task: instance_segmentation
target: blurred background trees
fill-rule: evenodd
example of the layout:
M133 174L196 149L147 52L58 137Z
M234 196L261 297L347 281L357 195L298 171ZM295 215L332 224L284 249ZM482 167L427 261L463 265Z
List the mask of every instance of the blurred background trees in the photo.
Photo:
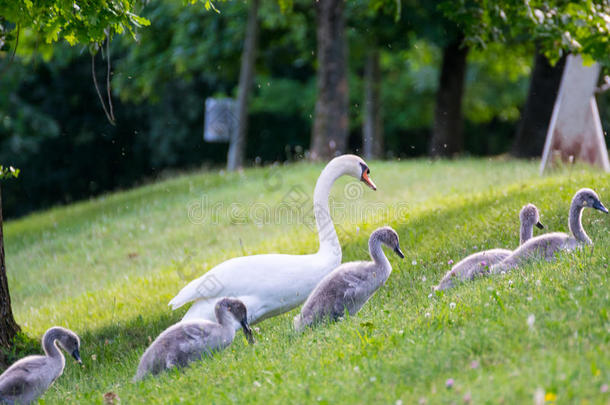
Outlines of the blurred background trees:
M257 11L258 28L251 65L251 85L242 80L250 95L239 91L246 44L253 39L247 28L253 2L233 1L213 3L220 13L205 9L206 2L187 5L181 0L157 0L122 15L126 34L132 29L137 42L129 35L115 36L110 43L112 94L117 125L110 125L103 113L91 78L91 56L88 44L70 46L69 29L50 50L44 35L22 30L14 62L8 64L16 40L17 24L6 11L10 1L0 0L3 20L0 87L0 163L21 168L20 180L5 184L4 202L6 216L17 216L45 206L73 201L114 189L129 187L165 172L206 166L225 167L229 144L203 143L204 104L206 97L241 97L247 107L242 155L228 168L315 157L324 160L337 151L363 153L372 157L390 158L435 155L494 155L510 152L518 156L538 156L543 139L561 71L562 56L568 51L579 51L606 64L607 3L586 1L577 4L554 1L529 1L529 8L515 0L495 2L392 0L324 1L313 4L305 1L259 1ZM604 124L608 123L610 112L606 94L597 97ZM106 72L98 58L97 80L104 84ZM97 32L97 43L105 40L103 24Z

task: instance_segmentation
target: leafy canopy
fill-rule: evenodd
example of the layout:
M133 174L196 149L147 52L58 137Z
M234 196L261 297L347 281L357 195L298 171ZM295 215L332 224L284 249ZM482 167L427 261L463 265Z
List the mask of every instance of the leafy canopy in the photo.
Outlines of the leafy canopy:
M48 45L63 39L72 45L80 43L102 42L106 37L106 30L110 29L113 33L121 34L128 31L135 39L135 27L146 26L150 24L147 19L134 14L135 0L106 0L76 1L68 0L44 1L22 0L0 0L0 8L4 20L15 25L20 29L32 31L41 36Z
M0 166L0 180L12 178L16 178L19 176L20 170L13 167L14 166L5 167L1 165Z
M552 62L556 61L565 53L580 53L588 61L596 60L606 66L610 66L610 0L581 0L577 1L555 0L500 0L496 1L480 0L443 1L440 6L446 16L460 25L464 31L468 44L485 47L487 43L515 41L520 42L535 40L545 54Z

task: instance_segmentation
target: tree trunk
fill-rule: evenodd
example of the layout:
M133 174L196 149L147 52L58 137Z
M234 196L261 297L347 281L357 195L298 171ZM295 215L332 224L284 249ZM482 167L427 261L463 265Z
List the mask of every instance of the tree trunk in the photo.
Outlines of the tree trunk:
M462 45L462 37L460 36L453 42L447 45L444 49L439 85L437 92L435 113L432 136L429 151L432 156L450 156L462 152L464 143L463 132L462 103L468 48Z
M244 46L242 53L237 104L237 131L230 143L227 159L227 170L231 171L243 167L248 126L248 102L251 91L254 74L254 67L256 54L258 30L258 18L259 0L248 0L250 1Z
M565 57L560 59L555 66L551 66L548 60L542 53L536 52L535 60L527 98L517 129L515 142L510 153L517 157L540 157L542 153L550 120L558 92L565 63Z
M2 208L1 189L0 192L0 347L6 348L10 346L13 338L20 329L16 323L13 316L6 272L4 246L2 222Z
M345 33L344 0L323 0L315 2L317 26L317 59L318 63L317 80L317 97L311 146L311 158L315 160L326 160L346 151L348 135L348 89L346 60L347 56L347 47Z
M381 84L381 79L379 53L378 49L373 49L368 53L365 67L364 80L364 85L365 89L364 96L363 142L363 154L366 159L379 158L383 157L383 124L381 110L380 92Z

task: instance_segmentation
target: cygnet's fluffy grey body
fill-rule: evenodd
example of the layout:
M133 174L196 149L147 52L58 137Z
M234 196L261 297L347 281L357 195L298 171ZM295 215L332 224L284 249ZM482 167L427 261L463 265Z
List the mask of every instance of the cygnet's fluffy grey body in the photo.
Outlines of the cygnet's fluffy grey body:
M334 321L343 316L346 311L351 315L356 314L369 299L387 280L392 270L391 266L382 249L383 244L393 249L400 257L405 258L399 247L399 239L397 234L391 227L383 227L374 231L369 238L369 250L372 262L353 262L342 264L320 281L308 298L303 306L300 314L295 317L294 326L297 331L301 331L307 326L315 324L326 319Z
M558 232L546 234L531 239L517 249L501 262L491 267L491 274L497 274L509 270L518 266L525 261L536 259L544 259L548 261L552 260L557 252L562 251L570 251L583 245L592 245L592 241L582 227L582 213L585 208L590 207L608 214L608 210L604 206L596 193L592 190L587 188L583 188L576 193L571 202L569 213L569 220L568 224L572 235Z
M445 290L453 287L456 283L474 279L476 276L488 274L490 266L499 263L511 255L514 251L506 249L491 249L485 251L472 254L463 259L452 267L452 268L434 288L435 291L440 290ZM533 229L535 225L542 230L543 226L540 222L539 212L536 206L532 204L528 204L521 208L519 215L520 219L520 245L524 243L533 237Z
M52 327L44 333L42 344L45 355L28 356L16 362L0 375L0 403L11 404L28 404L37 400L63 372L65 365L65 358L57 345L69 353L80 363L80 341L78 336L70 330L60 327Z
M247 321L247 311L245 305L240 300L229 298L222 298L215 304L215 312L218 323L205 320L192 320L180 322L170 327L159 335L142 356L134 381L140 380L149 374L156 375L163 371L174 367L182 368L215 352L223 350L233 342L236 330L242 328L250 343L253 342L252 332Z

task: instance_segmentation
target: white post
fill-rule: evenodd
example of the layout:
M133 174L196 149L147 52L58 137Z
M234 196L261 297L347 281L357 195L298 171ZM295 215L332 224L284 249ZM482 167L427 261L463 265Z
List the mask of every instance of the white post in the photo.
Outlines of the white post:
M578 55L568 55L547 135L540 167L541 173L557 159L566 162L585 162L600 167L606 171L610 171L610 165L599 114L594 94L600 71L600 66L596 63L590 66L583 65L582 58Z

